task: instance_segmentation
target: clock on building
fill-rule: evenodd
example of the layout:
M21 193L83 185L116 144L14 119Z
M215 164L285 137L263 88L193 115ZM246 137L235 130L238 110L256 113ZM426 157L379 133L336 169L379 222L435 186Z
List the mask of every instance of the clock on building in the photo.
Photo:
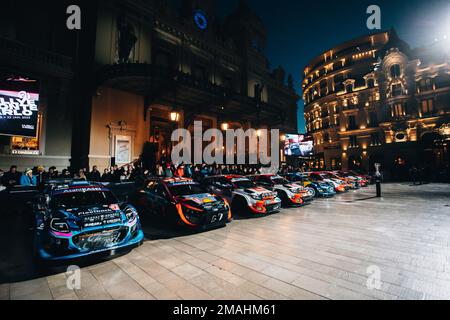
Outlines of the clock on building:
M200 30L206 30L208 27L208 19L204 11L199 9L194 11L193 16L195 24Z

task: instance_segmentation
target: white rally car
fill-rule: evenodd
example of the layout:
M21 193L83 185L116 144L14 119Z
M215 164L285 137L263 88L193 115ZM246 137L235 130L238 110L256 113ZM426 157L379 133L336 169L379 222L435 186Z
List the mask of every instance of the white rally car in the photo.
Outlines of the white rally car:
M264 174L248 177L251 179L258 185L277 192L279 198L281 199L284 206L299 206L303 205L308 204L314 199L314 193L310 190L299 184L293 183L282 177L278 175L274 174Z
M248 178L237 175L223 175L204 178L201 184L206 191L220 196L226 199L231 205L233 214L240 212L262 215L278 212L281 208L281 200L277 197L277 193L258 186Z

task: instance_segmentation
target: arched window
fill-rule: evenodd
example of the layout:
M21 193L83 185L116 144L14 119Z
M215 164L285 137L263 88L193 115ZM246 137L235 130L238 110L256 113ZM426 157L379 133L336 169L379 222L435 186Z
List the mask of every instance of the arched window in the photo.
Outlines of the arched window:
M401 68L399 64L395 64L391 66L390 70L390 74L392 78L399 78L401 75Z

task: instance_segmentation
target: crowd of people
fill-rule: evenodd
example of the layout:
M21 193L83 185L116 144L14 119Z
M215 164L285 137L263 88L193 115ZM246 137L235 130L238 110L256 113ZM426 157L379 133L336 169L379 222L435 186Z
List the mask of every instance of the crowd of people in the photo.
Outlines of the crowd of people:
M154 170L145 170L140 162L136 162L125 166L120 167L116 165L105 169L101 173L96 165L90 169L86 168L77 170L64 169L60 173L55 166L51 167L46 170L44 166L40 166L33 168L28 168L22 172L18 171L17 166L12 165L8 171L4 172L0 169L0 178L1 184L4 188L8 188L19 185L24 186L43 186L48 181L56 179L68 179L83 180L97 182L102 182L117 183L123 181L143 181L151 176L168 177L181 177L192 178L197 180L203 177L226 174L249 175L262 173L262 167L259 165L220 165L216 164L210 165L194 165L182 163L177 165L169 162L162 162L158 164ZM285 166L280 169L280 172L285 173L289 171L294 171L294 168Z
M132 164L120 168L116 165L104 170L103 174L99 171L97 166L93 166L91 170L86 168L75 171L75 172L69 169L64 169L60 172L53 166L46 170L44 166L40 166L33 168L28 168L21 172L18 171L17 166L14 165L10 167L9 171L3 172L0 168L0 177L1 185L7 188L19 185L24 186L40 186L44 185L46 181L57 179L71 179L101 182L119 182L125 180L133 180L139 171L139 167Z

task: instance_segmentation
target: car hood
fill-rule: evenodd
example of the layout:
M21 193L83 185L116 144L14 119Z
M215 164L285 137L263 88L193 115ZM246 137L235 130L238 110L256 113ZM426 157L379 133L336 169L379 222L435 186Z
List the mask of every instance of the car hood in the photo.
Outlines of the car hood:
M100 226L122 222L122 211L113 209L108 207L98 206L91 207L74 208L66 209L61 209L53 211L52 217L57 218L63 218L63 219L76 221L82 227L91 227Z
M273 192L262 187L256 187L254 188L248 188L244 190L243 191L248 194L253 195L260 195L269 197L273 197L277 194Z
M283 188L287 189L293 193L299 193L303 191L304 191L304 187L301 185L294 183L286 183L288 184L276 185L274 186L277 188Z
M183 204L184 204L188 205L205 210L209 210L211 207L219 205L219 206L224 204L224 203L223 199L211 194L207 193L204 194L201 194L181 196L180 196L175 199Z

